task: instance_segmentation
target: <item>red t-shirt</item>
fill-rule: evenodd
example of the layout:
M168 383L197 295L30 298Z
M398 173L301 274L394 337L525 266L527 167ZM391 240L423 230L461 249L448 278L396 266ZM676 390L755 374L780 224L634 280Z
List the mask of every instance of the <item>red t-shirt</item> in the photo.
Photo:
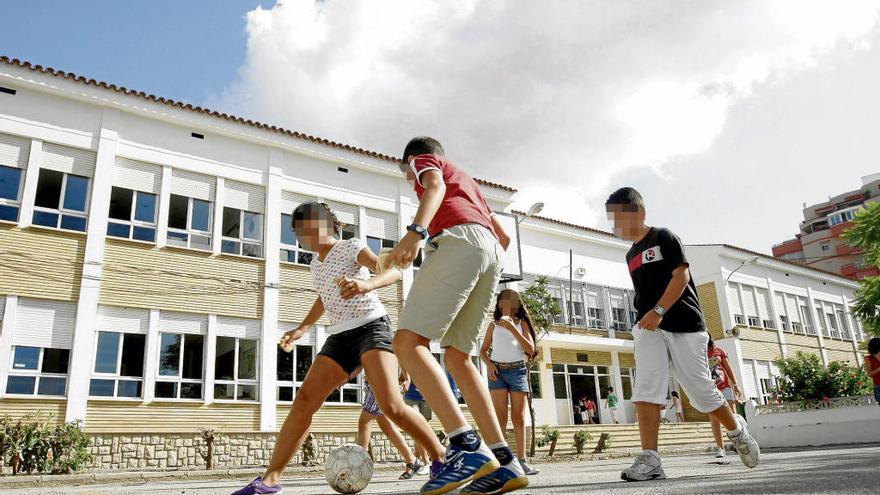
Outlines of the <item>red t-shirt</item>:
M416 176L415 191L420 201L425 190L421 183L421 175L430 170L436 170L441 174L446 187L445 195L439 208L428 228L429 234L434 235L447 228L468 223L473 223L485 226L497 237L491 221L492 211L485 200L476 181L465 172L448 161L444 157L430 154L424 154L416 156L409 164Z
M727 357L727 356L724 350L718 347L715 347L707 351L710 373L716 384L716 386L719 390L723 390L729 388L728 379L722 365L722 359Z
M880 368L880 360L876 359L874 356L869 354L867 357L871 364L872 370L875 369ZM871 377L873 382L874 386L880 386L880 374L876 374Z

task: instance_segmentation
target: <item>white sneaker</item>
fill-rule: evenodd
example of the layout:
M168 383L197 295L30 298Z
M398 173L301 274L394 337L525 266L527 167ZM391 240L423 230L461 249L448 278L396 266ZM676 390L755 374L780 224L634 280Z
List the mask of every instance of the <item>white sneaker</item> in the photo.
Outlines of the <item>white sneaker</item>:
M536 468L529 464L525 458L519 458L519 462L523 470L526 475L531 476L539 474L540 470Z
M717 448L715 451L715 458L725 458L726 456L726 452L724 448Z
M650 451L646 450L639 454L636 458L632 466L622 471L621 478L625 481L643 481L659 479L666 479L665 473L661 465L661 460L658 454L654 451Z
M416 473L418 475L426 475L430 473L430 462L429 460L428 464L422 465L420 463L420 467Z
M753 468L758 465L760 457L760 448L756 440L749 433L747 424L744 418L739 415L734 416L742 432L736 437L732 436L728 432L728 436L731 440L744 465L750 468Z

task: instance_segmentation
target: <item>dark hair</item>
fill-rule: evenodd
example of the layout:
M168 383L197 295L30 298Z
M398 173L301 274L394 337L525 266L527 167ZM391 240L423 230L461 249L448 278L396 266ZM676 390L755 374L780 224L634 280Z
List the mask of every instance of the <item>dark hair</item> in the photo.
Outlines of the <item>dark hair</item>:
M517 311L514 316L519 319L527 322L534 346L534 350L529 356L529 360L534 359L537 355L537 338L532 321L527 309L518 292L512 289L504 289L498 294L494 311L494 321L498 321L503 316L500 307L500 301L505 297L515 295L519 306Z
M874 337L869 340L868 345L868 350L870 354L877 354L880 350L880 337Z
M306 220L318 219L327 221L328 226L335 235L340 236L343 225L332 210L326 203L320 202L310 202L301 204L292 212L292 227L296 230L297 223Z
M708 349L714 349L715 345L714 340L711 338L709 338L707 345Z
M676 391L672 391L671 394L672 397L678 398L678 393Z
M624 206L624 211L644 211L645 207L643 198L639 192L633 188L629 187L624 187L615 191L610 195L605 203L606 207L613 205L619 205Z
M431 154L441 156L446 155L442 146L435 138L420 136L411 139L406 146L402 158L402 162L406 162L409 156L415 156L425 154Z
M614 388L613 390L613 387L608 387L608 391L609 393L613 392Z

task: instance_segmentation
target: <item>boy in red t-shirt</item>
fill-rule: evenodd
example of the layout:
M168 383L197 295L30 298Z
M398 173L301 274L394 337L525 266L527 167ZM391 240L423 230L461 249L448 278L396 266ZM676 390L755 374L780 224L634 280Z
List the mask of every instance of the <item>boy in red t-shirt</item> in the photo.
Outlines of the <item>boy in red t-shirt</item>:
M736 414L736 396L739 395L739 390L735 380L735 376L730 367L726 352L715 345L714 340L710 338L707 345L707 355L710 374L716 384L716 388L720 391L732 413ZM720 422L714 418L711 418L712 430L716 445L715 458L722 458L726 457L726 453L723 442Z
M424 260L408 294L393 343L395 353L433 411L437 414L450 441L445 462L432 465L432 479L421 488L422 494L440 494L453 490L473 480L461 493L503 493L527 486L528 481L522 468L505 441L493 407L487 385L469 357L477 354L479 330L484 326L503 267L503 253L510 241L480 192L479 185L465 172L448 161L439 142L431 138L419 137L410 140L405 149L400 168L414 188L420 202L412 225L407 227L408 232L388 256L390 264L407 267L415 258L423 241L427 241ZM428 345L431 340L439 340L445 351L445 364L460 389L485 441L469 425L449 387L444 371L432 355Z
M869 340L868 345L868 355L865 356L866 371L872 379L874 387L874 396L879 406L880 404L880 338L874 337Z

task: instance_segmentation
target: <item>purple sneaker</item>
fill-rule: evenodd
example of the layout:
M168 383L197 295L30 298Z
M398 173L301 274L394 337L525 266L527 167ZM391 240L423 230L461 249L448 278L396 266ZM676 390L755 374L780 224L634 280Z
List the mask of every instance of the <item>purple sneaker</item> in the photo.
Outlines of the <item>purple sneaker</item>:
M271 486L264 484L261 477L257 477L245 487L235 492L231 495L247 495L270 494L278 494L282 493L282 489L280 485Z

